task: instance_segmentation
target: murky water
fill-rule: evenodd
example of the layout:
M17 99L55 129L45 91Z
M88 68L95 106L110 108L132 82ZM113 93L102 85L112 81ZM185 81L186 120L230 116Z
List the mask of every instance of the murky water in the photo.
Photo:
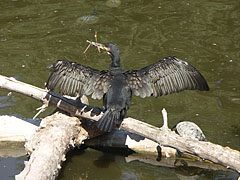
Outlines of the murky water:
M180 1L152 1L148 0L134 1L88 1L71 0L66 2L58 0L41 0L35 1L1 0L0 7L0 74L7 76L12 76L20 80L44 88L44 83L47 79L49 74L45 67L60 59L67 59L99 69L104 69L108 68L110 61L106 54L97 54L92 47L85 56L81 54L87 46L86 39L94 40L94 32L98 31L98 41L103 42L112 42L118 45L121 52L122 66L126 69L138 69L170 55L174 55L194 65L206 78L210 87L210 92L187 91L174 95L157 98L142 99L134 96L128 115L158 126L162 124L161 111L164 106L167 110L169 117L169 125L172 126L180 120L189 120L198 124L204 132L208 139L212 142L240 150L240 81L238 75L240 71L240 20L239 4L238 0L220 1L190 1L186 0ZM114 179L178 179L176 169L153 166L136 161L127 163L123 156L115 155L103 156L101 152L88 151L81 153L72 153L71 161L65 162L65 167L59 179ZM29 98L16 94L11 97L7 97L7 91L0 89L0 114L16 114L29 118L34 116L36 110L41 104ZM12 170L5 171L6 158L0 158L0 165L1 179L13 179L14 174L19 172L18 166L23 164L23 159L15 158L11 161L7 161L7 167ZM236 174L211 171L201 174L197 179L234 179ZM101 102L93 102L100 106Z

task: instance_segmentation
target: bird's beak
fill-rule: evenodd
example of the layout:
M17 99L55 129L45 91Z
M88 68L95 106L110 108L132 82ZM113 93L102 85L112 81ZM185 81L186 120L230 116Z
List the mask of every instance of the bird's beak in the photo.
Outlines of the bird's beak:
M105 45L100 43L94 42L87 40L88 43L93 46L97 47L99 49L107 52L107 54L110 54L110 48L105 46Z

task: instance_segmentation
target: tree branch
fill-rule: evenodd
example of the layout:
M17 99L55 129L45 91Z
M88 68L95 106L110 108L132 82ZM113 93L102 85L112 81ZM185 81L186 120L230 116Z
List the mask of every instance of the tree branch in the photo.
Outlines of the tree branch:
M25 145L25 147L31 154L29 161L25 161L25 168L20 174L15 176L16 180L33 180L31 179L38 180L42 180L55 179L57 176L59 171L61 167L61 162L65 160L65 155L68 150L71 146L82 144L82 140L84 140L88 137L87 134L80 125L80 122L78 118L73 118L60 113L56 113L43 119L41 126L38 130ZM76 138L80 133L82 138L80 141L76 142L75 136Z
M203 159L207 159L213 162L221 164L228 168L230 168L240 172L240 152L235 150L208 142L203 142L184 138L171 131L164 126L164 128L158 128L143 122L136 120L132 118L125 118L122 123L120 127L122 129L147 138L162 145L175 148L182 152L187 152L191 154L195 154ZM88 106L89 105L82 104L78 107L74 106L75 104L73 101L66 98L60 96L55 93L40 89L20 82L6 77L0 76L0 87L5 88L11 91L18 92L34 98L41 101L46 104L58 107L76 116L85 118L93 120L98 120L102 114L101 109ZM26 93L26 89L31 89L29 92L31 94Z

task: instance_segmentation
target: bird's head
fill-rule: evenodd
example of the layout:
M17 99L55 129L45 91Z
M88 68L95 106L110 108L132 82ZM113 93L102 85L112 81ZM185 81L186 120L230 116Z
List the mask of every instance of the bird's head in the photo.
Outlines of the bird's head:
M120 52L117 46L111 43L107 43L109 42L105 43L102 43L103 47L103 50L105 50L107 54L111 56L112 58L115 57L120 56Z
M112 59L112 63L111 66L114 67L120 67L120 52L117 46L113 44L108 42L106 43L99 43L88 41L87 42L91 45L95 46L99 49L97 50L102 50L106 52Z

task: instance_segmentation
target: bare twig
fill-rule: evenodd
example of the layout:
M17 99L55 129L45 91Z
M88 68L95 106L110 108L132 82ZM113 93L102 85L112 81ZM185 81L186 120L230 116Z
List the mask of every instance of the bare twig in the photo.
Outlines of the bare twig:
M168 129L168 125L167 112L165 108L164 107L162 111L163 119L163 124L162 128L164 129Z
M98 42L97 39L97 30L95 33L95 41Z
M96 44L98 42L97 39L97 32L95 32L95 38ZM98 45L97 48L97 49L100 54L101 52L101 51Z
M46 110L48 106L47 104L43 104L42 106L36 109L37 111L38 109L38 111L34 117L33 116L33 120L34 118L35 120L38 115Z
M91 45L92 44L88 44L87 48L84 50L83 54L85 54Z
M97 32L95 32L95 36L94 34L95 40L96 42L94 42L87 40L86 42L90 43L89 44L85 50L84 50L83 54L85 54L91 45L94 46L96 46L99 53L101 53L101 49L103 49L102 45L98 43L97 42L98 42L97 37Z

